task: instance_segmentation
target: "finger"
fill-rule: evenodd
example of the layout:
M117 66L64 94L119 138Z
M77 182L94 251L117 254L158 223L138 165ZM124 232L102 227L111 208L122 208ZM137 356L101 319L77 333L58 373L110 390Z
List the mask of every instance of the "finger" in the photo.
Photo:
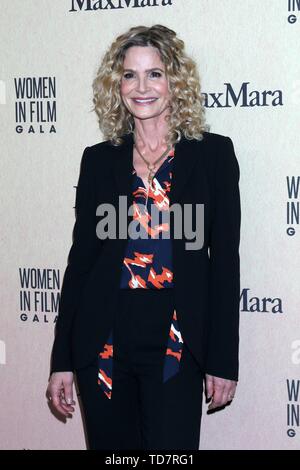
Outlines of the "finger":
M65 400L68 405L75 404L74 400L73 399L73 382L69 382L64 384L64 396Z
M65 409L63 404L62 404L59 396L58 395L54 395L51 401L53 406L59 414L64 415L62 416L68 417L69 415L69 414L68 410Z
M235 393L236 389L234 388L229 391L229 396L228 394L229 401L232 401L235 396Z
M230 400L230 390L227 388L226 388L223 393L222 400L222 405L220 406L226 405Z
M51 383L47 388L46 394L49 400L49 402L50 406L54 408L58 413L66 417L70 416L70 412L74 411L70 405L68 405L63 402L64 398L64 392L63 383L61 382L57 382L55 383Z
M60 398L60 404L64 409L65 410L70 413L75 411L75 408L71 405L67 404L64 398Z
M66 401L64 394L64 390L62 388L59 393L59 399L60 405L63 409L69 413L73 412L74 410L73 406L68 404Z
M73 400L71 404L68 404L65 399L66 398L61 398L61 403L66 406L69 407L73 408L72 407L72 405L75 405L75 401Z
M222 406L223 388L219 388L215 387L213 396L212 401L208 408L209 410L212 409Z
M70 405L66 404L64 397L64 391L63 384L62 384L58 387L53 387L52 392L52 402L57 411L65 416L70 416L71 411L75 411L74 410Z
M67 413L66 416L70 417L71 415L75 410L72 406L73 405L64 404L60 399L60 405L63 410Z
M206 385L206 391L207 399L209 400L213 395L214 390L213 385L213 377L209 375L206 375L205 379Z

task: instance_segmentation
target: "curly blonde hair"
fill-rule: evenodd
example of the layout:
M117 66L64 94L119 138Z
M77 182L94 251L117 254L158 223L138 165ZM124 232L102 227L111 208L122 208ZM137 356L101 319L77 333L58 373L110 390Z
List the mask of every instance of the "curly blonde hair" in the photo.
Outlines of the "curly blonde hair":
M120 93L120 86L123 69L123 63L127 49L133 46L152 46L156 48L165 67L165 71L171 93L170 113L167 117L168 125L168 134L166 138L166 143L171 146L180 141L182 134L189 140L194 139L203 140L203 132L207 130L205 123L205 110L201 93L200 79L197 70L196 63L184 52L184 42L176 36L174 31L162 25L156 24L151 27L139 26L130 28L126 33L118 36L104 56L93 83L93 100L94 106L92 110L96 112L100 129L106 139L111 141L113 145L120 145L124 142L120 139L123 134L129 134L134 132L134 119L123 103Z

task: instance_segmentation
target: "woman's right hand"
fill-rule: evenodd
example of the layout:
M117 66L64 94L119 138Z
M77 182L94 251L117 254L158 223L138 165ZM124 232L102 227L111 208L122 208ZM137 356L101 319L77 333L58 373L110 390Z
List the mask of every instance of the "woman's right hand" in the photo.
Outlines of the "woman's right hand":
M46 393L47 397L55 410L60 414L66 417L70 417L72 412L76 409L71 405L75 405L76 403L73 399L73 372L65 371L67 372L53 372L50 377L49 382Z

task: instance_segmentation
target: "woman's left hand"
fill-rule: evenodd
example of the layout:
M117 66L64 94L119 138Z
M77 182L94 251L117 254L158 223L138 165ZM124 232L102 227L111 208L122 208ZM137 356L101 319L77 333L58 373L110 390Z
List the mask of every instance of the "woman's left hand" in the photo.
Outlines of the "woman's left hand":
M237 382L232 380L222 378L206 374L205 373L206 390L207 400L211 399L211 402L207 410L211 410L215 408L221 407L225 405L233 399L235 395L237 384Z

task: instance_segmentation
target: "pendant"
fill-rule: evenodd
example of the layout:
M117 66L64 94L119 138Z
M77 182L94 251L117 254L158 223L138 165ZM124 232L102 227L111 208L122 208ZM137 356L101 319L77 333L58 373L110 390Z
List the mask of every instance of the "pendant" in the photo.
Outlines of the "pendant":
M151 171L150 171L148 176L148 180L149 184L151 184L154 176L154 173Z

